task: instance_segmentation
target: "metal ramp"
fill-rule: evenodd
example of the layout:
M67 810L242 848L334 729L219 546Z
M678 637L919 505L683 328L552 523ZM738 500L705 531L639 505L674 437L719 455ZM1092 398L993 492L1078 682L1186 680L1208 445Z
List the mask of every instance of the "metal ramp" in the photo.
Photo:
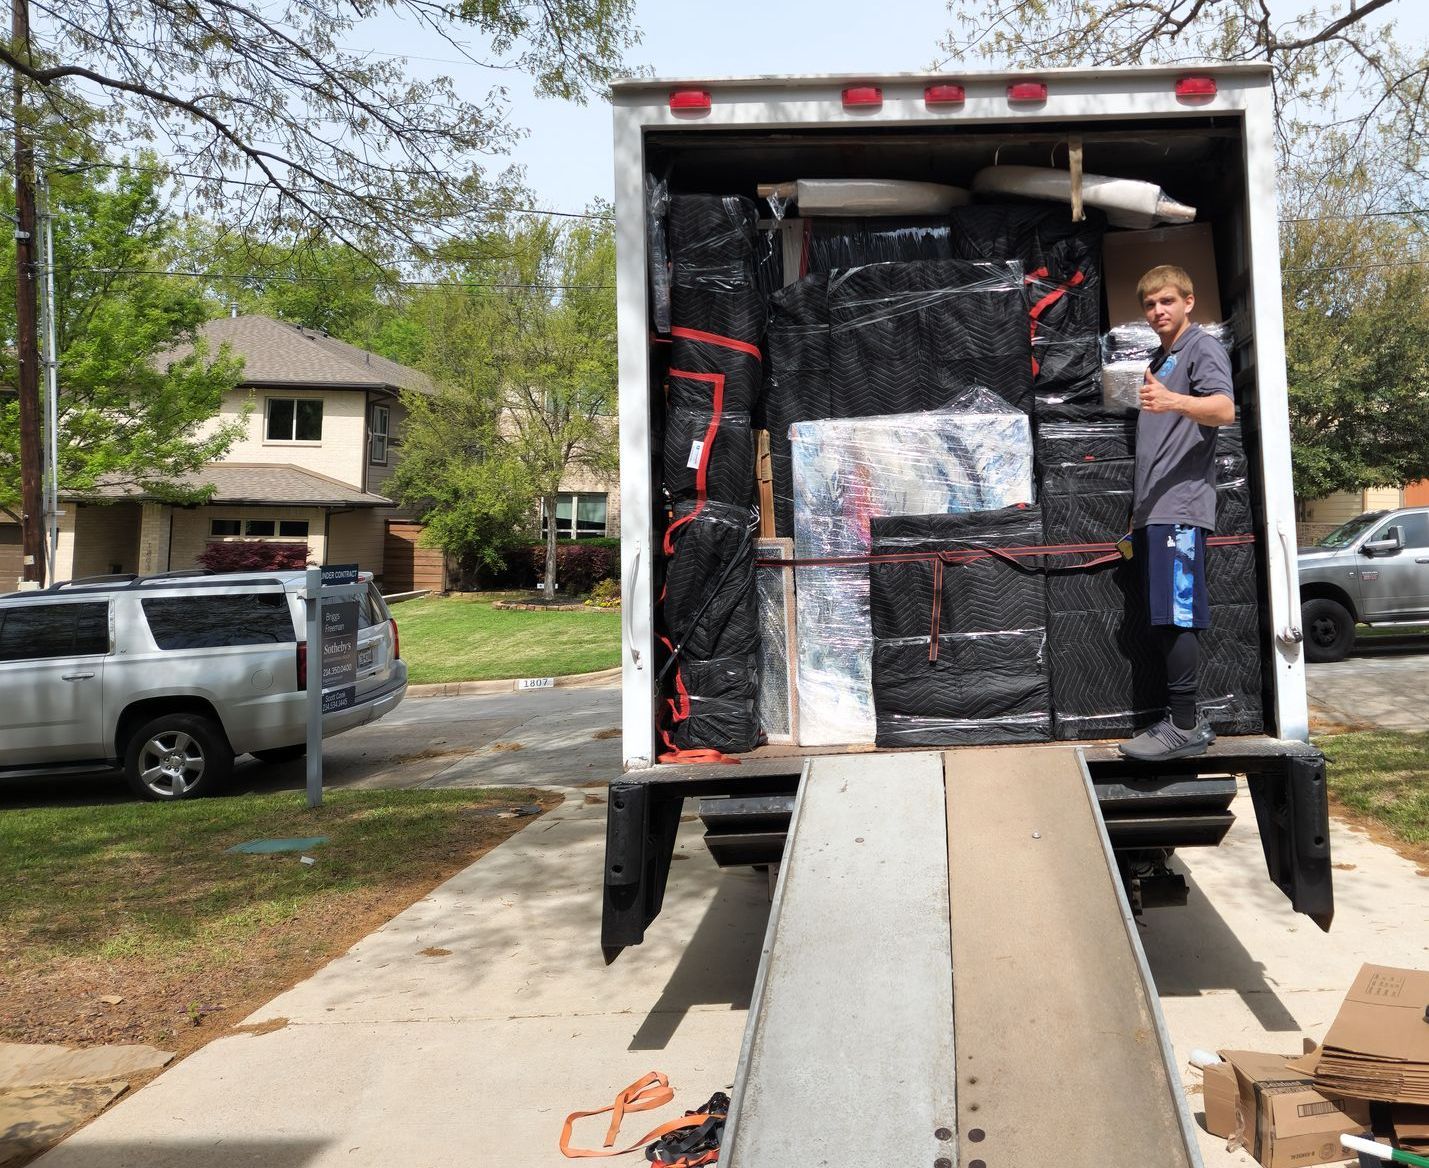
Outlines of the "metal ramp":
M1129 1164L1201 1168L1194 1133L1148 969L1080 751L985 747L940 753L819 757L806 764L774 900L732 1100L720 1168L782 1168L789 1164L848 1166L906 1163L945 1168L1016 1168L1054 1160L1065 1168Z

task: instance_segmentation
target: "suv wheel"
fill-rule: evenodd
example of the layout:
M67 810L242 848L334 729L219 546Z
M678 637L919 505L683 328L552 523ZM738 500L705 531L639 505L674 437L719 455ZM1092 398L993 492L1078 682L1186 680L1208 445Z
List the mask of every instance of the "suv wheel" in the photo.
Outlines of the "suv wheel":
M1302 604L1302 622L1304 630L1306 658L1309 662L1316 663L1339 661L1347 655L1354 641L1355 622L1348 610L1336 601L1318 597Z
M205 795L221 785L231 774L234 755L220 727L209 718L188 713L176 713L156 718L141 726L130 739L125 754L125 776L133 791L144 799L168 801Z

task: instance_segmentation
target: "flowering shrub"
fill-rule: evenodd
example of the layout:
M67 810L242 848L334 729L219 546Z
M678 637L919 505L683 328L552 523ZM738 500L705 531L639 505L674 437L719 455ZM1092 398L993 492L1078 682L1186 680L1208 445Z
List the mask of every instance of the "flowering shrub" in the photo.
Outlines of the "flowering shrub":
M211 542L197 558L200 565L216 573L302 569L306 567L310 551L307 543L294 543L259 540Z
M601 608L614 608L619 607L621 602L620 585L618 581L612 578L607 578L598 582L591 591L589 597L585 600L586 605Z

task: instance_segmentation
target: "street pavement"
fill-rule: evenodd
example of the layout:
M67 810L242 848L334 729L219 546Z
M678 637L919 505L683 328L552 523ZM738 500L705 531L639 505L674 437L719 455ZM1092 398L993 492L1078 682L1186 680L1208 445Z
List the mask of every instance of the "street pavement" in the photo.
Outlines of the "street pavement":
M1429 711L1424 700L1429 688L1429 634L1418 633L1368 637L1360 636L1351 655L1342 661L1307 666L1307 690L1312 713L1312 730L1317 732L1351 729L1429 730Z

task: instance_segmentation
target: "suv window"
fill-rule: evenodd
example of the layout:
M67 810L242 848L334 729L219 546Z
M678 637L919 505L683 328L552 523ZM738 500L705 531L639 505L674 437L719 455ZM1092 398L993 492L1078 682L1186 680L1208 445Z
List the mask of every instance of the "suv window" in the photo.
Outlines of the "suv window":
M375 583L369 583L368 588L365 592L358 595L359 628L365 629L384 623L389 619L390 615Z
M108 601L30 605L0 610L0 661L34 660L59 657L106 654L109 649Z
M263 592L243 595L197 595L143 599L142 607L154 640L161 650L187 649L271 643L291 643L297 640L285 593Z

